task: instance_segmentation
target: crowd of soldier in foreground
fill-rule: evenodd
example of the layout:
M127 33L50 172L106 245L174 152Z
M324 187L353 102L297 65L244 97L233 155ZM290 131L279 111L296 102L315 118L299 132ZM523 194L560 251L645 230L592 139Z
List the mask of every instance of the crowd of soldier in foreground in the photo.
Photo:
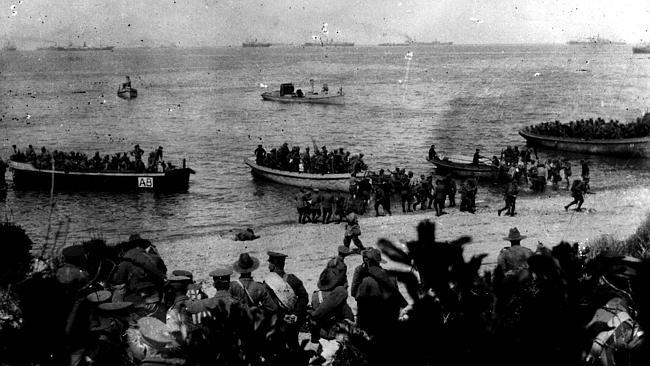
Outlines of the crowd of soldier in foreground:
M353 365L403 364L408 365L454 364L545 365L647 365L649 353L643 330L649 326L650 304L647 289L650 279L650 262L642 249L634 252L637 258L606 252L590 256L576 245L561 243L552 249L539 245L535 252L520 244L527 237L514 228L503 239L511 244L500 252L494 272L479 271L484 254L465 261L462 247L472 240L464 236L450 242L437 242L434 224L425 220L417 227L418 237L402 245L381 238L374 247L361 250L362 264L355 268L349 282L346 258L354 252L343 244L320 271L316 289L306 289L299 278L287 270L296 258L272 251L267 252L269 274L262 278L254 274L261 261L250 253L241 253L233 264L223 263L211 271L215 295L208 297L188 270L168 270L152 242L133 235L129 241L111 247L99 239L66 247L51 262L39 262L39 268L29 268L31 242L20 227L3 223L0 230L6 252L0 260L0 294L2 298L0 324L0 364L7 365L302 365L314 364ZM637 248L647 248L650 231L650 219L634 239L639 241ZM405 269L388 270L382 267L386 256ZM347 303L349 295L356 299L356 314ZM397 288L401 282L411 304Z
M568 138L591 139L612 139L635 138L646 137L650 135L650 113L646 113L643 117L637 117L636 121L628 123L621 123L617 120L611 120L608 122L599 117L595 120L591 118L586 120L582 119L565 123L561 123L557 120L553 122L546 122L531 126L526 127L525 131L535 134L545 136L551 136Z
M173 170L174 166L170 163L166 163L163 159L163 147L161 146L149 153L146 165L143 159L144 152L137 143L132 151L101 156L98 151L90 159L86 154L73 151L69 152L59 151L58 150L50 151L43 147L37 152L32 145L28 145L24 152L18 149L16 145L12 145L14 153L10 156L10 160L25 163L29 163L36 168L49 170L53 168L60 171L93 172L163 172L169 170Z

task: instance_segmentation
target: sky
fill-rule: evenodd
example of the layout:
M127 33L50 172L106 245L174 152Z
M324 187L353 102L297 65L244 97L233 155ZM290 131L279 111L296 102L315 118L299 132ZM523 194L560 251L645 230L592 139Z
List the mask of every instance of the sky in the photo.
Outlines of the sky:
M182 47L239 46L243 41L254 40L267 42L299 44L310 41L315 37L368 45L386 42L400 42L410 39L426 42L436 40L468 44L505 43L563 43L569 40L595 36L634 43L650 41L650 0L362 0L335 0L319 1L301 0L4 0L0 0L0 40L9 40L24 49L53 45L82 44L86 42L89 46L110 45L120 47L174 45Z

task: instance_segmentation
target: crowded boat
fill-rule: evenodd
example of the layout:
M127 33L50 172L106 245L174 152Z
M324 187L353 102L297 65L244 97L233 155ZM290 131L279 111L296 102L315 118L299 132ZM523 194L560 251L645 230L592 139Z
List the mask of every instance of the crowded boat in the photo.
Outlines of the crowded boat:
M163 147L161 146L149 153L146 163L142 160L145 152L137 143L132 151L101 156L98 150L91 158L84 153L73 151L68 152L55 150L50 151L44 147L37 151L31 144L23 152L13 144L13 153L10 157L11 161L30 164L37 169L76 172L163 172L174 170L175 166L163 159Z
M288 143L285 143L278 148L272 148L268 153L260 144L254 152L256 165L262 166L274 169L292 172L301 172L313 174L333 174L350 173L354 175L361 172L369 169L363 160L364 154L352 155L350 151L346 151L342 148L330 150L329 152L326 146L322 146L319 150L315 144L312 153L307 146L302 153L299 146L293 146L290 151Z
M643 117L637 117L635 121L627 123L621 123L617 120L610 119L609 122L599 117L594 120L593 118L576 120L568 123L561 123L557 120L553 122L545 122L527 127L523 131L536 135L566 138L591 139L622 139L646 137L650 135L650 113L646 113Z

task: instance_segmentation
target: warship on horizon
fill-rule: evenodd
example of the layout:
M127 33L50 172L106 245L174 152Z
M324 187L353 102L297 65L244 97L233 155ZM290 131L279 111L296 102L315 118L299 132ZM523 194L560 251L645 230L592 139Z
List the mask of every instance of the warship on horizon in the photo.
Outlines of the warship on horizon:
M3 45L2 44L1 51L5 52L8 51L17 51L17 46L12 42L8 40L7 39Z
M624 41L613 41L605 38L601 38L599 35L594 37L589 37L583 40L571 40L566 43L569 45L624 45L627 43Z
M259 42L256 40L252 40L254 41L246 41L242 43L242 47L246 47L244 48L251 47L270 47L271 45L271 43L265 42Z
M381 43L377 45L380 46L385 46L389 47L400 46L428 46L449 45L453 45L453 42L442 42L435 40L431 42L424 42L408 41L401 43Z
M60 51L96 51L113 50L115 46L93 47L88 47L85 41L82 47L74 47L71 42L67 47L57 46L53 46L37 48L37 50Z

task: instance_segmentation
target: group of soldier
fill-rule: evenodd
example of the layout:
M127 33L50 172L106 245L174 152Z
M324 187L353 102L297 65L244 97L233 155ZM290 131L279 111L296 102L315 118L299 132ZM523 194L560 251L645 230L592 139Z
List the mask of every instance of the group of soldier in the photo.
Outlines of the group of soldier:
M163 159L163 147L161 146L149 153L146 165L143 159L144 152L137 143L131 152L117 153L111 156L107 155L101 157L99 152L96 152L93 157L89 158L86 154L74 151L68 152L55 150L50 152L43 146L38 153L30 144L24 152L18 149L13 145L14 152L10 159L17 162L31 163L36 169L51 169L63 171L96 172L110 171L131 172L163 172L174 168L171 163L166 163Z
M336 221L337 224L341 222L346 213L351 210L351 208L354 203L339 192L335 193L328 190L319 190L318 188L310 189L300 188L295 198L298 215L298 222L304 224L308 222L315 223L321 222L325 224Z
M561 123L557 120L553 122L546 122L527 127L526 131L537 135L585 139L615 139L645 137L650 135L650 114L646 113L643 117L637 117L636 121L622 124L617 120L606 121L600 117L595 120L591 118L587 120L582 119L565 123Z
M522 180L530 183L530 187L533 192L543 193L549 181L553 188L557 190L559 183L563 180L561 172L563 172L566 188L570 188L571 194L574 199L571 203L564 207L566 211L572 204L577 204L576 211L581 211L581 207L584 201L584 193L590 193L590 188L589 161L584 159L580 161L581 167L581 179L575 179L571 183L572 171L572 166L568 158L554 159L550 159L545 162L540 161L536 162L530 153L525 154L521 153L521 158L517 158L515 154L507 164L512 167L506 178L504 188L504 196L505 206L497 211L499 217L504 210L508 216L515 216L516 201L519 190L519 185Z
M47 336L59 334L48 351L48 344L33 344L33 348L62 364L81 365L119 365L246 364L306 364L318 357L321 348L320 339L332 340L341 332L355 332L369 338L387 322L396 321L406 302L398 290L396 281L381 267L382 260L380 251L373 248L351 251L348 242L338 247L337 255L329 260L319 276L316 289L310 297L300 278L285 271L286 254L268 250L268 274L258 280L253 278L253 272L259 268L261 261L249 253L241 253L234 263L216 268L211 273L215 294L209 297L189 270L175 270L170 273L151 241L133 235L129 240L116 246L117 253L113 255L103 241L97 240L65 247L53 272L56 285L64 288L52 308L64 311L38 315L48 320ZM362 254L363 264L356 268L349 291L346 255ZM357 299L357 322L347 300L349 294ZM303 332L303 342L299 343L299 332Z
M375 215L380 216L379 206L385 214L392 215L391 206L391 195L399 195L403 213L412 212L419 210L435 209L437 217L445 214L444 209L447 198L451 207L456 206L456 194L460 192L460 210L474 213L476 209L477 182L472 178L464 180L459 189L455 180L449 175L441 179L434 180L433 173L427 176L423 174L417 179L412 171L406 172L405 168L396 167L394 171L389 171L388 175L383 168L378 173L355 179L351 183L349 192L351 199L362 201L361 208L357 213L363 214L372 196L374 203Z
M367 170L367 166L363 160L363 154L355 155L351 155L350 151L345 151L341 148L328 151L326 146L322 146L320 150L315 147L312 155L309 146L305 148L304 152L300 152L300 147L295 146L290 150L286 141L279 149L273 148L268 152L260 144L254 152L256 159L256 164L274 169L296 172L302 172L314 174L328 174L351 173L354 175L360 172Z
M494 155L491 160L492 166L498 167L500 171L499 179L504 183L504 196L505 206L497 211L499 217L503 212L510 217L516 214L516 200L522 180L528 183L533 192L543 193L549 181L556 190L561 181L565 179L567 188L575 200L564 208L568 209L572 204L577 204L577 211L581 211L581 206L584 201L584 194L589 193L589 161L581 160L581 179L575 179L571 184L572 168L570 161L565 158L548 159L545 163L539 159L535 150L527 148L519 150L517 146L509 146L501 152L501 159ZM376 216L380 216L379 207L387 214L391 215L391 194L400 193L403 212L415 211L419 204L420 210L435 208L437 217L446 213L443 210L448 198L450 207L455 206L456 182L450 175L434 181L433 174L420 176L419 180L413 179L413 171L406 174L405 169L397 168L386 175L382 168L378 174L356 179L350 190L351 198L360 197L361 201L367 203L374 191L374 204ZM477 183L472 177L463 181L460 187L460 211L476 212L475 202L477 189ZM429 159L440 159L433 144L429 151ZM478 148L473 157L475 164L479 164L482 157ZM364 214L363 210L357 213Z
M376 173L368 172L364 175L350 178L349 195L314 189L301 189L296 198L299 222L327 223L332 222L341 223L348 213L364 214L373 202L376 216L392 214L391 200L394 195L399 195L403 214L419 210L435 209L437 217L445 214L444 207L456 207L456 194L460 193L460 211L476 213L477 181L473 178L464 179L459 187L450 174L435 180L433 174L423 175L416 179L412 171L406 172L405 168L396 167L394 171L381 169ZM571 184L572 168L570 161L565 158L548 159L545 163L539 159L535 150L526 148L519 150L517 146L509 146L501 152L501 159L494 155L490 163L501 171L499 178L504 184L504 196L505 206L497 211L499 217L504 211L507 216L515 216L516 201L520 184L528 182L533 192L543 193L549 181L556 190L561 181L565 179L567 189L570 189L574 201L566 207L576 204L579 212L584 201L584 194L589 192L589 161L581 160L581 179L575 179ZM429 151L429 159L439 159L433 144ZM478 149L474 156L474 161L482 159Z

